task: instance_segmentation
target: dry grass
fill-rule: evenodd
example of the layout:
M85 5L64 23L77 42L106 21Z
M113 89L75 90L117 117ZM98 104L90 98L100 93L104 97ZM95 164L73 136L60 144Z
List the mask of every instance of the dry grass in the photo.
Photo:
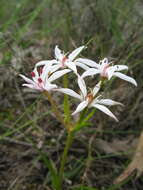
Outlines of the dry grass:
M114 180L127 166L134 151L137 138L139 137L142 129L142 116L143 99L142 88L143 66L142 62L143 58L142 36L143 28L143 14L142 9L143 5L141 1L137 0L124 1L120 0L112 0L108 1L104 0L76 0L72 1L64 0L45 0L41 1L35 0L8 1L0 0L0 27L1 31L0 36L0 106L0 136L1 142L0 146L1 150L0 167L0 189L5 190L51 190L50 174L44 161L42 153L38 151L37 147L42 145L42 151L47 154L59 165L59 156L62 151L65 137L65 132L49 110L49 105L44 97L41 98L39 94L27 89L21 88L22 81L18 76L19 73L28 73L33 67L36 62L42 59L50 59L53 55L53 49L56 44L66 50L75 48L82 44L88 44L88 49L82 54L98 61L106 55L109 59L114 59L116 63L127 64L130 68L129 75L133 76L137 81L139 85L135 88L119 80L112 80L107 90L107 95L112 96L126 105L122 110L117 110L115 114L117 115L120 121L117 125L101 113L97 113L91 121L93 125L78 133L69 154L69 161L66 168L64 189L91 190L90 188L78 188L77 185L96 187L93 189L102 190L112 190L116 189L123 190L142 190L142 178L136 179L132 177L121 186L112 185ZM60 100L60 96L56 96L56 100ZM114 148L110 145L116 144ZM104 143L109 147L105 148ZM124 148L119 149L119 145Z

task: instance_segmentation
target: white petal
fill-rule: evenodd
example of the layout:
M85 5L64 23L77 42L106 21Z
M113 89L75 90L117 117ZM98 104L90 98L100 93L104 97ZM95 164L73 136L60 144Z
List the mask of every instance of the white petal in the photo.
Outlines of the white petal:
M78 75L78 85L82 93L84 99L87 95L87 92L86 85L83 79Z
M65 65L69 68L76 73L77 73L77 69L75 63L73 62L66 62Z
M23 84L21 85L29 88L32 88L33 90L34 86L33 84Z
M82 63L74 61L76 65L77 66L78 66L84 69L84 70L88 70L90 68L88 66Z
M95 96L98 92L100 89L101 85L101 81L99 82L98 83L93 89L93 96Z
M84 78L88 76L92 76L97 74L100 73L100 70L92 68L89 69L82 74L81 77Z
M58 61L54 60L42 60L44 61L40 61L35 65L36 67L45 65L50 66L53 64L54 64Z
M119 102L114 101L110 99L99 99L101 100L97 100L97 103L106 105L107 106L119 105L123 106L123 104Z
M56 71L61 67L60 63L57 65L53 65L51 68L50 72L52 73Z
M76 109L72 114L73 115L74 115L79 112L81 112L86 106L87 108L88 102L89 101L84 101L80 103Z
M85 47L86 46L80 46L80 47L76 49L73 51L72 50L72 54L71 52L68 57L70 61L73 61L78 55Z
M42 70L42 74L40 76L44 82L45 79L47 75L48 78L48 75L51 70L51 65L49 66L45 65Z
M27 77L21 74L18 75L23 78L27 83L31 84L35 84L34 81L33 81Z
M96 62L89 59L84 58L83 58L76 59L76 62L79 62L87 65L91 67L99 68L100 65L96 63Z
M63 58L63 54L62 54L60 49L59 49L57 45L55 47L55 55L56 59L61 60Z
M136 86L137 86L137 84L135 80L133 78L119 72L115 72L113 75L118 77L133 84Z
M110 66L113 67L115 70L116 71L128 70L128 66L124 65L113 65L115 66Z
M53 84L51 84L47 82L44 88L45 90L49 91L53 89L56 89L57 87L57 85Z
M65 74L71 72L71 70L69 69L63 69L65 70L57 71L50 76L48 80L50 82L51 82L59 78Z
M117 121L118 121L118 120L114 114L106 107L102 105L96 104L92 105L92 106L98 109L103 112Z
M28 84L26 84L21 85L32 89L37 90L43 91L44 90L36 85Z
M55 91L58 91L71 96L81 100L81 96L72 90L67 88L60 88Z
M115 68L111 67L109 67L109 69L108 67L106 71L108 78L109 81L112 77L115 71Z
M59 63L58 65L49 66L45 65L43 69L43 71L41 75L42 80L44 81L46 76L49 77L48 75L51 74L56 71L61 67Z
M106 66L106 65L110 64L107 58L103 58L105 59L101 60L101 64L102 66Z

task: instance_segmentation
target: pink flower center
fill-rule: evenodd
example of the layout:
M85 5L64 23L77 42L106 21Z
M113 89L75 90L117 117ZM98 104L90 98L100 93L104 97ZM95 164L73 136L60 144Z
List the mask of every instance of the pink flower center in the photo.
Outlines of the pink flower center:
M101 73L101 76L104 77L108 77L107 74L107 70L109 66L109 64L105 65Z
M43 82L41 78L38 78L38 82L41 83Z
M35 77L35 73L33 72L30 73L32 77Z
M62 62L61 60L63 67L64 65L64 64L68 58L65 56L62 58Z

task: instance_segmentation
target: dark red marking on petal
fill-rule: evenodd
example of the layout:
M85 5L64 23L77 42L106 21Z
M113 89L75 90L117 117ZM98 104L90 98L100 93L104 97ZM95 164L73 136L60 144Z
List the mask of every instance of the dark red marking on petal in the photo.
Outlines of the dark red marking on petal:
M41 78L38 78L38 82L41 83L43 82Z
M35 77L35 74L36 73L32 72L29 74L33 77Z

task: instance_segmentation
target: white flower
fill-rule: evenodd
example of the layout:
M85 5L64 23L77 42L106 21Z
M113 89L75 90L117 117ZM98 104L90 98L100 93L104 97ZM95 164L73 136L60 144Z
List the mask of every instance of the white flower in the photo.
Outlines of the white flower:
M90 93L87 93L87 89L84 80L79 75L78 77L78 85L80 89L81 93L82 94L79 94L70 89L66 88L57 89L55 90L66 94L67 94L80 100L82 102L77 106L76 110L71 114L73 115L79 112L80 112L87 107L93 107L98 109L111 117L117 121L119 120L116 117L106 106L121 105L122 105L121 103L114 101L110 99L100 99L101 96L96 97L96 95L100 89L101 82L100 82L92 89Z
M49 91L57 88L57 85L56 84L52 84L50 83L64 75L65 74L71 71L72 70L67 69L61 70L63 71L58 71L49 76L48 75L50 72L50 66L49 68L47 67L42 67L44 68L40 68L38 72L38 70L36 67L31 73L32 79L34 80L32 80L21 74L19 75L28 83L26 83L22 85L36 90L43 91Z
M121 73L121 72L118 71L126 70L129 68L125 65L117 65L111 66L109 65L113 62L108 62L108 59L107 58L103 58L105 59L101 60L99 64L95 63L94 66L96 68L91 68L84 72L82 76L83 78L88 76L92 76L97 74L101 74L99 75L104 78L108 78L109 81L113 75L114 76L115 76L131 83L135 85L136 87L137 85L137 84L135 80L133 78Z
M98 64L96 62L86 58L79 58L75 60L76 62L81 63L87 66L92 67L98 68ZM87 70L86 68L85 70Z
M77 62L75 59L79 54L85 47L86 46L81 46L73 51L68 55L61 51L58 47L59 46L55 46L55 59L46 61L41 61L36 64L36 67L44 65L48 67L52 65L53 65L53 70L55 71L61 68L63 69L64 68L68 68L75 72L76 73L77 73L77 69L76 66L78 66L84 69L85 70L89 69L90 68L86 65L80 62Z
M86 46L81 46L73 51L68 55L64 53L62 53L62 52L58 47L57 45L55 48L55 57L57 61L58 66L59 64L59 68L61 67L65 68L63 67L67 67L74 71L76 73L77 73L77 69L76 66L78 66L82 67L82 65L77 63L74 61L75 59L79 54L85 47Z

